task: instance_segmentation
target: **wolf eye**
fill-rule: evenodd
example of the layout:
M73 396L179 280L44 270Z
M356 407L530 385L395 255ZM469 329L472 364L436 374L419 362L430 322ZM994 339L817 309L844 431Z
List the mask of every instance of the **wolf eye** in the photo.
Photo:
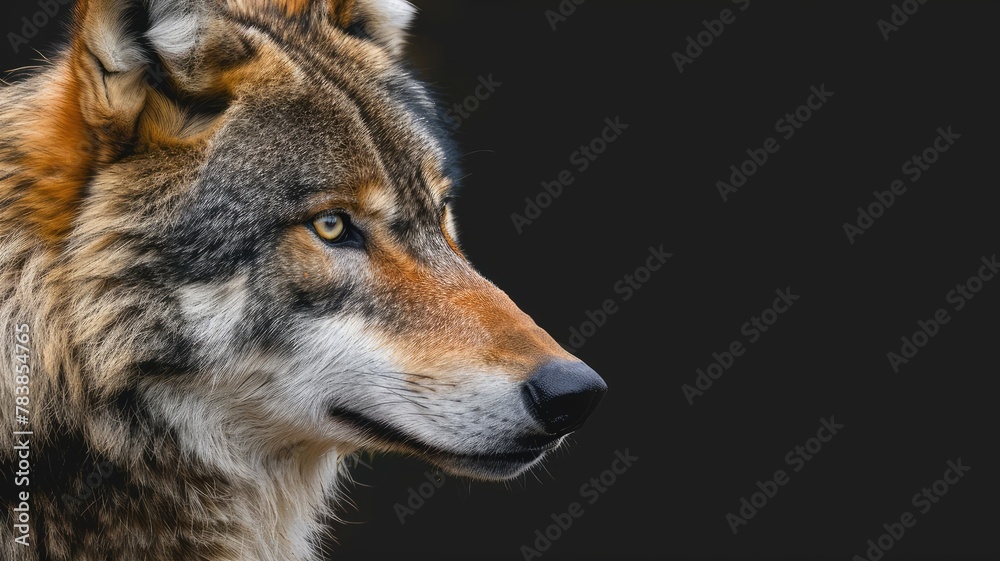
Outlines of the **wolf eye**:
M349 232L349 219L346 214L339 212L326 212L315 217L312 222L313 228L318 236L328 243L338 243L346 240Z

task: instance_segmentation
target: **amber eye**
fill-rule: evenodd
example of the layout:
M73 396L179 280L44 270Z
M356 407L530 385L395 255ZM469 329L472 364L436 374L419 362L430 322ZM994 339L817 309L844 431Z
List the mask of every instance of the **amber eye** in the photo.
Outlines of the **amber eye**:
M337 243L343 241L347 238L349 227L349 219L346 214L339 212L326 212L313 219L312 225L317 235L327 242L332 243Z

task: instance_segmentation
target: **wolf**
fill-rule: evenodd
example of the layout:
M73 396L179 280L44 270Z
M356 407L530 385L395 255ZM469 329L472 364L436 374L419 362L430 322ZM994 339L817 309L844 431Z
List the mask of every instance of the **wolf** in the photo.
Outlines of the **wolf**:
M453 198L460 178L456 153L433 93L407 69L404 43L415 9L404 0L80 0L74 8L68 42L44 67L0 90L0 523L0 558L7 560L318 560L333 505L342 494L345 459L360 451L413 455L450 474L492 482L513 478L537 465L592 413L608 387L599 375L562 347L474 268L458 243Z

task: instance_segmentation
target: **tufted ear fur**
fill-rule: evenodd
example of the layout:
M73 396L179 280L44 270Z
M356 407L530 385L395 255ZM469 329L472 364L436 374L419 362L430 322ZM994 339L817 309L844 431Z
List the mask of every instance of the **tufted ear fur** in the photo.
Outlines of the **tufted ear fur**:
M82 0L77 7L70 59L73 89L66 94L78 99L82 123L94 141L97 162L113 159L140 131L140 118L144 112L157 116L161 134L182 135L188 116L179 107L224 94L223 71L248 57L248 48L235 37L225 34L223 25L207 0Z
M221 71L247 57L247 50L232 33L226 33L224 24L218 16L219 10L255 18L284 19L312 19L321 16L346 32L371 40L395 56L400 56L415 8L405 0L81 0L78 5L73 39L72 62L85 124L100 135L99 144L111 146L133 133L140 113L149 104L151 92L204 97L225 91Z

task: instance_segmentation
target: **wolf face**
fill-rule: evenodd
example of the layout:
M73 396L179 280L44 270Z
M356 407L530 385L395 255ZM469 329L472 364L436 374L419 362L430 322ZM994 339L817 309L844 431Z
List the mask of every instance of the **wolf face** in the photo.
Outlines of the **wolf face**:
M415 454L455 474L487 479L511 478L534 465L589 415L607 388L599 376L564 350L471 265L459 247L450 200L457 183L455 158L433 99L401 63L403 32L414 10L403 0L143 0L84 0L78 4L71 46L46 70L0 93L0 195L3 322L30 324L38 342L34 395L52 411L37 419L37 431L72 430L89 453L125 467L148 463L148 446L140 438L161 433L191 474L202 469L227 480L295 470L306 479L329 477L338 457L359 449Z

